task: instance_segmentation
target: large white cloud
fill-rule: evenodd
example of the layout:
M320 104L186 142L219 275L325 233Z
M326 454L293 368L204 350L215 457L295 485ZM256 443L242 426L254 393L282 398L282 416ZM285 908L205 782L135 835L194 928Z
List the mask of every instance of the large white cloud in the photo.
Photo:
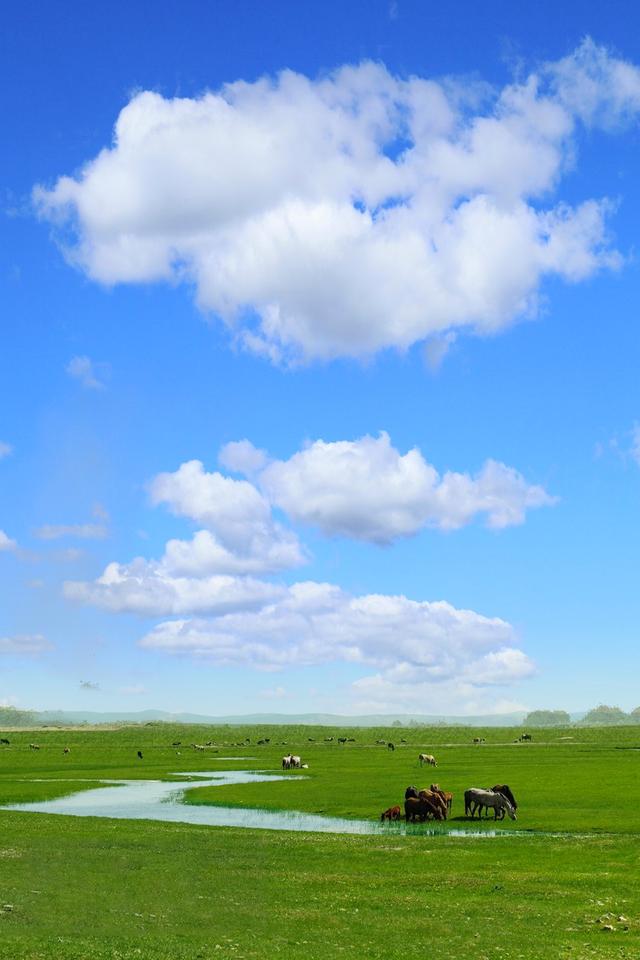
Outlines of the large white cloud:
M192 577L171 575L158 563L138 558L129 564L110 563L100 577L93 582L65 581L64 594L67 599L100 607L115 612L128 612L151 617L197 613L223 613L233 610L243 610L262 606L282 592L282 588L267 582L249 577L238 577L222 575Z
M281 597L257 611L245 611L207 619L180 619L160 623L141 639L141 646L175 655L191 655L219 665L248 666L267 670L341 662L377 667L381 672L360 681L359 695L369 686L407 690L411 699L416 691L463 683L472 688L510 684L531 674L534 668L528 657L517 646L513 628L502 619L485 617L473 611L457 609L445 602L416 602L403 596L369 595L355 597L330 584L309 582L292 585Z
M151 501L155 504L166 504L173 513L205 525L207 530L198 532L191 541L170 541L167 545L163 566L170 572L207 573L267 573L299 565L305 561L305 555L295 535L273 520L270 505L258 489L246 480L236 480L216 472L207 472L200 461L194 460L182 464L176 472L159 474L150 484Z
M195 284L200 306L221 316L246 346L275 360L369 354L385 347L405 348L418 341L461 328L493 333L535 309L541 280L548 274L575 281L620 261L605 237L608 202L590 198L573 207L551 197L576 154L576 123L610 127L639 111L640 72L587 40L573 54L497 91L462 81L437 83L417 76L401 80L376 63L346 66L316 81L290 71L252 83L239 81L195 99L168 99L147 90L134 96L117 118L113 144L84 166L76 177L62 176L50 190L39 186L33 194L42 217L72 229L67 255L93 278L106 284L182 279Z
M477 474L447 472L441 476L416 447L403 455L393 447L387 434L383 432L376 438L366 436L354 441L325 442L318 440L285 461L270 461L257 476L257 480L271 502L286 512L292 520L317 526L327 535L340 535L373 542L388 543L402 536L414 534L424 527L455 529L467 524L478 515L484 515L488 526L496 528L522 523L528 509L554 504L555 500L541 486L529 484L517 470L489 459Z
M217 660L274 667L286 665L324 663L335 660L375 664L389 669L410 663L423 677L444 678L454 673L459 659L512 645L514 631L506 621L482 616L472 611L457 609L445 602L417 602L404 597L375 594L355 597L330 584L309 581L295 584L273 602L266 604L258 611L244 611L206 620L175 620L159 624L142 641L143 646L161 648L174 653L195 651Z

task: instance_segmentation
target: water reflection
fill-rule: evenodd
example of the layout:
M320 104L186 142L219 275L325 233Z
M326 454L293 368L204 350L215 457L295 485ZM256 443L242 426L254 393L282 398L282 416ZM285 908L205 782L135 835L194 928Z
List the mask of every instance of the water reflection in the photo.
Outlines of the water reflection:
M266 829L278 831L315 832L339 834L380 835L415 835L489 838L510 833L489 829L469 829L449 828L445 823L409 824L401 822L388 823L323 816L291 811L271 811L207 805L190 805L183 802L185 790L198 787L261 782L290 779L278 774L243 770L237 771L200 771L175 774L186 779L180 783L155 780L117 780L100 782L108 785L51 800L29 803L6 805L1 809L72 816L154 820L214 826Z

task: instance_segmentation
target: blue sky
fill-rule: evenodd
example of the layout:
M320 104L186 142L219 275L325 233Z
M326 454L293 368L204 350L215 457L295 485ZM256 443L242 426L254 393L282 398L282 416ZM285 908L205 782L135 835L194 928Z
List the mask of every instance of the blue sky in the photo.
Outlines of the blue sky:
M635 5L464 3L233 3L137 6L23 3L6 13L1 92L9 149L3 154L2 291L5 306L0 374L0 701L38 708L199 710L211 713L278 711L470 713L536 707L581 709L602 701L638 707L638 529L640 494L636 235L639 209L640 33Z

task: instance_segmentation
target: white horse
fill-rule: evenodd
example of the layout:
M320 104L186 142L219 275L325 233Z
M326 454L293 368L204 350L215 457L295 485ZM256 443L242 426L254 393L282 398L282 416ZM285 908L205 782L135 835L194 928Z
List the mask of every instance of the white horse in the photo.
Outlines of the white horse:
M511 820L516 820L517 818L514 808L507 798L501 793L479 788L471 788L465 792L465 814L467 817L470 813L472 820L477 810L480 819L484 807L494 809L494 820L503 819L506 811Z
M419 756L419 761L421 766L425 764L425 763L434 767L436 767L437 763L434 756L430 755L422 754L422 752Z
M292 757L289 753L289 755L285 755L282 759L282 770L288 770L291 766Z
M294 768L300 768L302 763L301 761L301 757L296 755L290 755L290 766Z

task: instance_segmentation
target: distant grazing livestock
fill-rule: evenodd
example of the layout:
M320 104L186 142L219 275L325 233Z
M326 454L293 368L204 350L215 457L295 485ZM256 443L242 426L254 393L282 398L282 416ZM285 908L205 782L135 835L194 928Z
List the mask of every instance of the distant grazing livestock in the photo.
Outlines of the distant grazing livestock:
M398 805L389 808L381 814L380 820L382 821L386 820L393 821L401 819L401 807Z
M347 742L356 742L355 738L351 737L349 737L348 739L347 737Z
M334 738L332 737L326 737L325 740L325 742L332 742Z
M388 742L387 745L388 750L395 751L395 746L392 742Z
M6 738L0 738L0 744L9 745L10 745L10 741Z
M430 790L440 796L446 804L447 810L449 813L451 810L453 797L452 793L447 791L441 790L438 784L430 784Z
M425 789L419 790L418 799L424 800L430 803L439 813L438 819L447 819L447 807L446 803L439 793Z
M315 742L315 738L308 738L308 742Z
M407 743L407 740L405 738L401 738L400 741L402 743Z
M63 754L69 754L71 751L69 747L65 747L63 750Z
M261 739L257 741L257 745L265 745L267 742L267 740L263 739Z
M431 755L428 755L421 753L418 758L421 766L425 764L425 763L436 768L437 764L435 757Z
M411 797L406 799L404 804L405 810L405 815L407 822L415 822L417 818L422 822L431 817L438 820L443 819L441 810L425 798L415 798Z
M524 733L520 736L519 740L523 742L532 741L532 737L529 733Z
M301 757L296 755L291 755L290 760L290 766L293 768L300 768L302 764L301 763Z
M305 763L301 764L301 769L308 769L309 767L308 763Z
M414 786L408 786L405 791L405 800L411 798L418 799L418 788Z
M510 803L514 810L517 810L518 805L512 792L510 788L507 784L499 784L495 785L491 788L493 792L497 792L503 795Z
M40 745L32 743L30 743L29 746L30 749L34 750L38 750L40 749Z
M486 742L485 738L483 737L474 737L472 742L475 744L478 744Z
M380 739L376 741L376 745L386 745L387 741L385 740Z
M137 758L141 760L143 759L143 756L142 751L138 750L137 753Z
M337 742L343 744L347 742L347 738L345 737L338 737L337 740Z
M180 741L176 741L172 743L173 748L174 747L178 747L181 746L181 742Z
M291 762L292 758L290 754L282 757L282 769L286 770L290 769L291 765Z
M477 810L480 818L482 814L482 809L486 807L494 809L494 820L503 819L506 812L513 821L517 819L515 811L508 799L502 793L476 788L471 788L465 792L465 815L470 815L472 819Z

